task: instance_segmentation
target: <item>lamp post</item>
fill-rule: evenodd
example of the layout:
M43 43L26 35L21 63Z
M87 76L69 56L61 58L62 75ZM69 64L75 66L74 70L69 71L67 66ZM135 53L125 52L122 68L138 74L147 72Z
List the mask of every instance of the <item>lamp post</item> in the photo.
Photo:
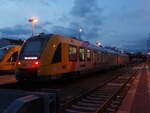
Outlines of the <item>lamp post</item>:
M27 20L32 23L32 36L34 36L35 29L35 25L38 21L38 19L36 18L31 18Z
M81 39L81 34L83 31L83 29L81 27L79 30L79 39Z

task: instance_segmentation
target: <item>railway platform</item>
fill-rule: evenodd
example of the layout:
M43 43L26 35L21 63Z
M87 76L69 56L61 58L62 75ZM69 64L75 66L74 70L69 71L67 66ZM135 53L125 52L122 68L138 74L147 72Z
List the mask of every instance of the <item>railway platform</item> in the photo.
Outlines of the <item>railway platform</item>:
M119 108L117 112L118 113L150 113L150 66L149 64L145 64L140 67L138 67L138 71L139 70L137 74L136 78L133 82L133 83L128 92L122 103Z
M15 83L16 82L15 75L0 75L0 85L8 84Z

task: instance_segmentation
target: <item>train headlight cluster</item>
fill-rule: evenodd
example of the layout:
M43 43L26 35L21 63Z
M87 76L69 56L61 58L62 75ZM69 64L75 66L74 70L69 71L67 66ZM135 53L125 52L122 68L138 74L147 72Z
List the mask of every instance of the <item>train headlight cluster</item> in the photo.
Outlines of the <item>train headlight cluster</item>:
M24 57L25 60L37 60L39 58L37 57Z

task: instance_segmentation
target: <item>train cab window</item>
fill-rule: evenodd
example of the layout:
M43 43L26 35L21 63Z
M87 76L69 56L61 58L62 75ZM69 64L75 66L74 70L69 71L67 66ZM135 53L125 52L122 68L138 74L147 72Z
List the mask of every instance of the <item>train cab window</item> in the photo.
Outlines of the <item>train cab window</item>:
M25 43L21 52L20 58L18 59L24 59L24 57L28 56L32 56L30 57L35 56L39 58L42 53L42 50L43 52L45 45L46 47L47 41L45 38L35 39L37 38L30 40L26 41L26 43Z
M87 49L86 53L87 51L86 55L87 61L91 61L91 51Z
M77 47L73 46L69 46L69 61L77 61Z
M18 52L14 52L16 53L12 54L12 62L16 62L18 56Z
M85 49L84 48L80 48L80 52L79 50L80 54L80 61L85 61Z
M61 53L62 49L61 51L61 45L60 43L57 47L52 60L52 64L58 63L61 62L61 57L62 51Z

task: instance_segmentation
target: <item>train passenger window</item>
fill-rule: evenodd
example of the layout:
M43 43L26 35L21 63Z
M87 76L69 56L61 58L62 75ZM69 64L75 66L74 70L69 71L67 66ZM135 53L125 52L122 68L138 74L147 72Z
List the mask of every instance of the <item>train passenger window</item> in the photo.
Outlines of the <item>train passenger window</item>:
M24 59L24 57L29 56L35 56L40 57L40 55L41 55L44 48L46 46L47 40L44 38L39 39L35 40L36 38L34 40L30 40L26 41L25 46L24 44L23 49L20 56L20 59Z
M69 46L69 61L77 61L77 48L74 46Z
M85 49L84 48L80 48L80 61L85 61Z
M87 61L91 61L91 51L87 49L87 51L86 55Z
M62 54L61 49L61 45L60 43L57 47L52 60L52 64L61 62L61 52Z

